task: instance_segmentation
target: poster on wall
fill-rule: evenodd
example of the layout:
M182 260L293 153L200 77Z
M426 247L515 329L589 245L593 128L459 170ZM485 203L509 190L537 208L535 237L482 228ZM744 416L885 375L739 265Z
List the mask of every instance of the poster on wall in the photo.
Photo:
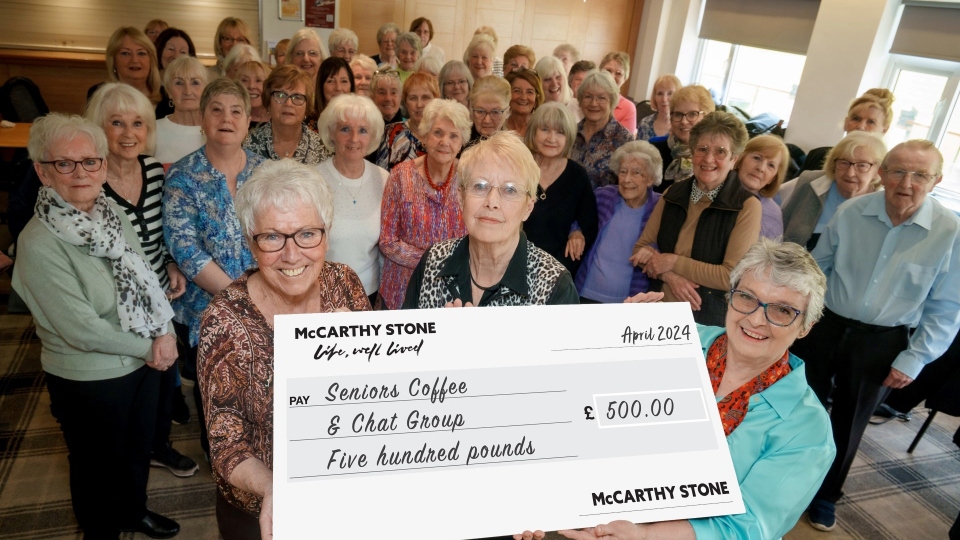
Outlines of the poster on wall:
M304 21L304 0L279 0L279 19L289 21Z
M335 26L335 20L336 0L306 0L306 13L305 24L309 27L333 29Z

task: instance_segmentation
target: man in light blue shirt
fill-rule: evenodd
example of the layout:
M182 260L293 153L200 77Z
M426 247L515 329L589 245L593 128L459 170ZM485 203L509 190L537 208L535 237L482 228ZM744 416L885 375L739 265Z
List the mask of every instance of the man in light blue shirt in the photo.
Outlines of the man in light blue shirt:
M807 363L807 380L823 404L833 392L831 417L837 456L808 512L811 524L819 530L831 530L835 523L834 508L872 412L892 388L902 388L914 380L926 364L938 358L949 347L960 326L960 218L927 195L942 178L942 156L930 141L914 140L897 145L885 157L879 172L885 191L854 198L842 204L822 235L812 254L827 277L826 314L806 338L797 342L790 350Z

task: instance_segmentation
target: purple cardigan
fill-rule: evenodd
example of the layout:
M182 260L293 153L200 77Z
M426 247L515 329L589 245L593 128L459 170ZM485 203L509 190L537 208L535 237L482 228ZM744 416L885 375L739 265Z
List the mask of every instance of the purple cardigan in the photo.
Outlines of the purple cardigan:
M614 214L616 205L621 199L618 186L614 185L606 185L595 190L599 226L597 239L585 257L575 279L575 285L579 293L585 282L587 273L592 261L605 227L609 224ZM636 236L638 240L654 208L662 194L653 192L651 187L647 191L647 199L643 207L642 219L637 223ZM629 290L630 296L649 290L649 280L640 267L634 267ZM632 254L625 254L627 258Z

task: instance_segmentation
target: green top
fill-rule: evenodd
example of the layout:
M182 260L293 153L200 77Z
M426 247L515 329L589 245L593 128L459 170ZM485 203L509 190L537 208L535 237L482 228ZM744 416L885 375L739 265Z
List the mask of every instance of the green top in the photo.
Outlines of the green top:
M139 369L152 354L152 340L121 329L116 302L116 287L109 259L90 256L86 247L74 246L56 237L34 215L19 237L17 258L11 285L23 299L33 316L37 334L42 343L41 362L45 372L70 380L89 381L121 377ZM123 224L124 237L140 256L144 255L134 230L124 212L110 202Z

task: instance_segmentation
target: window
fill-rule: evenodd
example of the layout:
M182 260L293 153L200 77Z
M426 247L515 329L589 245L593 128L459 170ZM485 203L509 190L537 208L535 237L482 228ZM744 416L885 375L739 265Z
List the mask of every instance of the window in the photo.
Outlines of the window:
M806 56L710 40L701 40L696 77L696 82L711 90L716 100L725 105L739 107L751 117L764 113L771 113L788 124L805 61Z

